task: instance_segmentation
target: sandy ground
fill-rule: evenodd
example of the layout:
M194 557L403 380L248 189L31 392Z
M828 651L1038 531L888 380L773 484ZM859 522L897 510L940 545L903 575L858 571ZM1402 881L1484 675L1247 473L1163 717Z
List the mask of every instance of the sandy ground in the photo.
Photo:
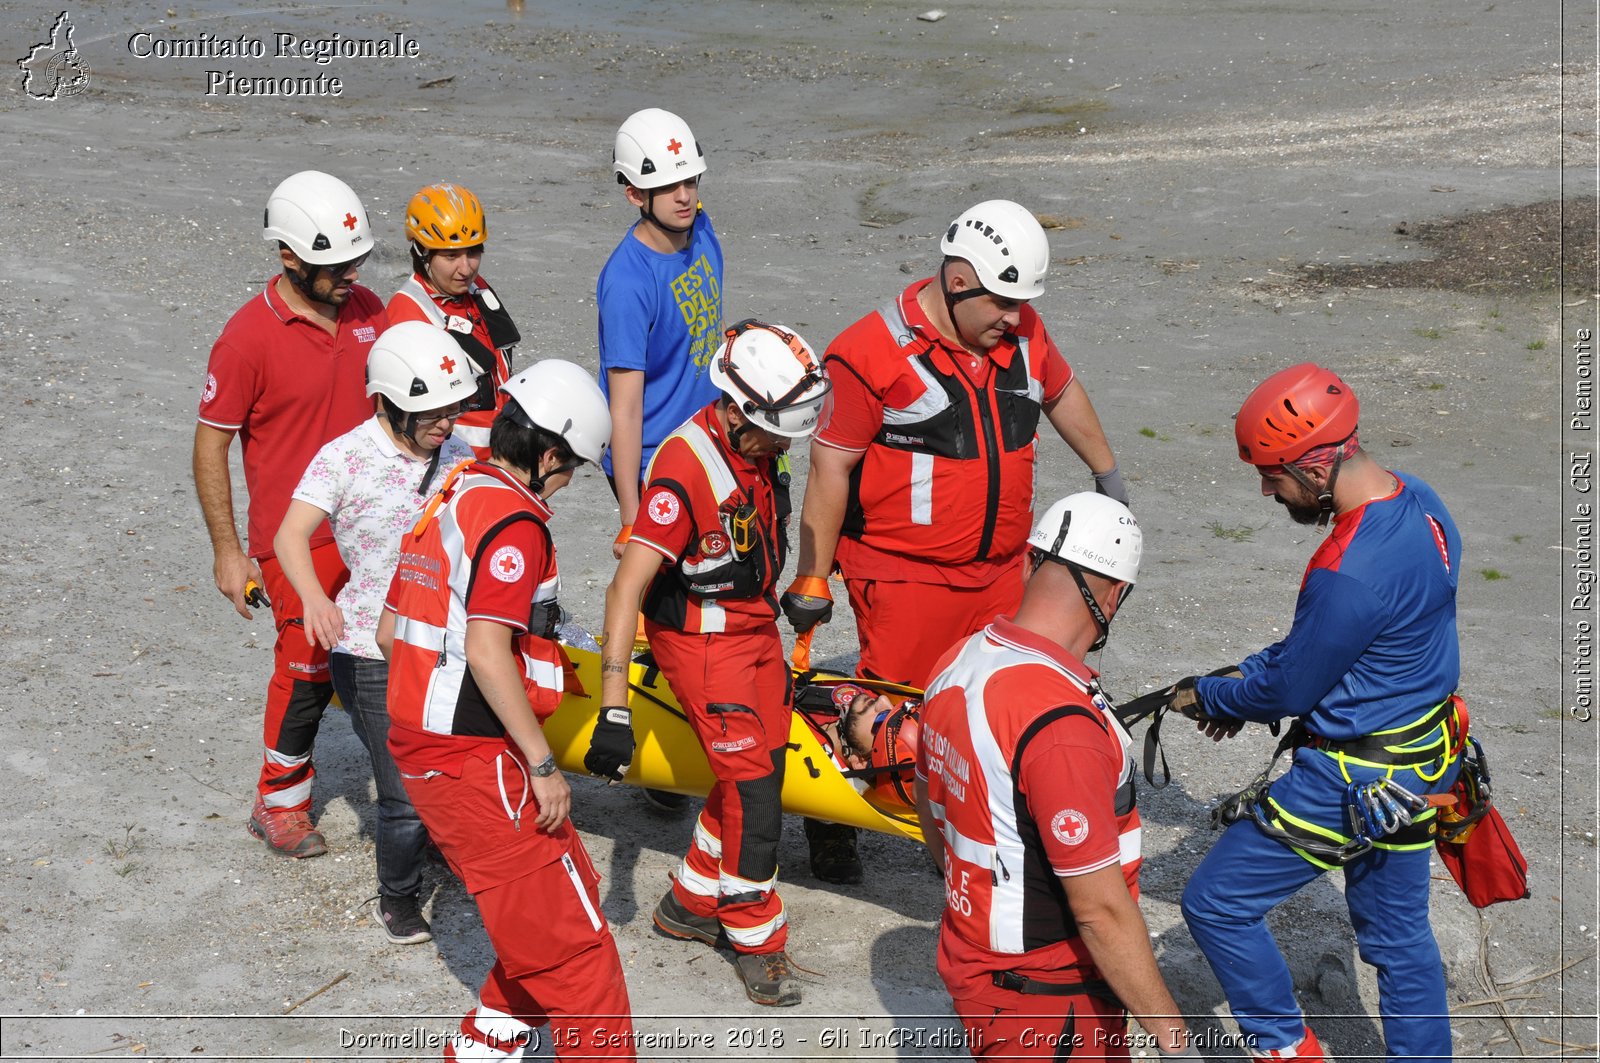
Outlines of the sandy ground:
M1314 536L1285 522L1233 455L1229 417L1248 387L1274 369L1311 357L1338 368L1364 398L1364 440L1382 461L1429 479L1451 505L1467 544L1459 607L1466 697L1494 763L1500 803L1533 863L1533 898L1477 914L1446 879L1431 898L1450 985L1459 1057L1595 1055L1595 729L1565 713L1563 360L1574 329L1595 324L1593 303L1556 294L1310 288L1295 279L1299 263L1389 262L1423 255L1397 225L1594 190L1594 6L1421 0L1408 4L1131 0L1108 7L1032 2L955 5L941 22L917 21L927 3L611 3L604 12L531 2L522 13L482 0L436 18L424 4L297 4L245 14L210 1L73 8L87 91L49 103L26 98L14 76L0 96L6 270L0 274L4 437L24 458L0 468L0 747L12 792L0 841L0 1057L13 1058L413 1059L466 1009L491 957L469 897L441 875L429 879L434 946L390 947L371 923L373 810L360 747L336 710L319 739L317 810L331 853L306 863L272 858L243 831L255 773L271 628L240 621L216 594L187 458L206 353L221 324L272 272L258 211L276 181L305 166L340 173L362 193L385 242L362 279L386 297L405 273L399 211L416 186L445 178L469 184L491 208L487 268L535 352L595 364L593 278L630 218L608 170L611 133L629 111L660 103L688 116L711 157L704 195L727 249L729 318L758 313L797 326L818 346L934 263L937 231L972 201L1007 196L1060 219L1049 291L1037 303L1107 423L1148 538L1141 585L1100 663L1117 697L1239 658L1283 632ZM945 1058L952 1022L931 958L941 890L913 845L868 837L866 885L841 890L811 879L797 822L787 824L781 856L795 958L810 972L803 1006L776 1014L749 1005L721 957L653 935L648 917L690 825L649 815L632 792L574 778L575 819L607 877L603 894L653 1058ZM1177 999L1220 1059L1235 1027L1176 907L1183 884L1209 843L1207 805L1255 774L1271 747L1264 730L1216 750L1172 727L1173 786L1145 793L1145 916ZM1273 916L1313 1026L1338 1058L1381 1055L1374 977L1357 957L1336 881L1322 881ZM415 36L418 60L166 60L130 55L128 37L142 28L160 37L302 35ZM598 625L615 513L603 481L590 472L556 500L566 602ZM289 100L204 95L207 68L252 76L338 75L342 97ZM58 9L1 1L9 57L46 38ZM1042 443L1041 498L1088 486L1083 468L1057 440ZM848 668L854 633L841 621L820 635L819 658Z

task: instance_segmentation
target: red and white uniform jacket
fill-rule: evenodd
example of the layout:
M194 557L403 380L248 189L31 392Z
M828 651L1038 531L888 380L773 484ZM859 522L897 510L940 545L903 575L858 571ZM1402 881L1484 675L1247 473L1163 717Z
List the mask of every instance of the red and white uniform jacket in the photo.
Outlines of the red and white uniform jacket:
M790 500L787 487L778 485L775 456L767 456L752 462L739 455L724 435L713 404L700 410L659 446L649 465L639 511L630 538L662 554L669 563L656 575L643 600L642 613L648 620L690 634L753 632L773 624L779 611L775 585L785 563Z
M481 276L473 281L464 295L452 298L438 292L420 276L414 273L391 299L387 309L390 323L412 320L424 321L449 332L480 372L477 393L469 409L456 422L453 435L472 446L479 460L489 460L489 433L495 414L505 399L498 389L511 375L514 349L521 335L495 292Z
M1066 969L1094 977L1093 962L1079 935L1060 879L1118 864L1135 899L1141 840L1128 737L1092 684L1095 673L1054 644L1001 618L957 647L926 691L916 772L926 783L935 823L944 841L947 897L939 944L939 971L955 995L978 999L993 990L992 973L1006 971L1057 983Z
M511 745L503 726L479 690L466 660L467 622L485 619L512 628L531 712L542 722L559 706L565 684L565 657L552 637L559 617L559 578L553 544L546 525L552 511L528 486L494 465L478 462L456 466L415 527L401 539L398 566L384 607L396 615L388 691L391 748L402 770L446 770L466 755L494 755Z
M1032 521L1036 432L1043 405L1056 401L1072 380L1072 372L1031 307L1023 306L1018 330L981 358L945 341L916 303L926 280L913 284L888 305L851 326L829 346L824 365L833 387L832 405L816 442L864 455L853 473L838 555L847 576L980 586L1020 555Z

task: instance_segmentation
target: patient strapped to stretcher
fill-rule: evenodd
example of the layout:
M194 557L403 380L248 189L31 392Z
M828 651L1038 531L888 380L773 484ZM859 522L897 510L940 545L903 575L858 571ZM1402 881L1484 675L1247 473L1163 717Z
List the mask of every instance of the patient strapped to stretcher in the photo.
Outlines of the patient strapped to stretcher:
M920 699L896 699L855 683L845 682L832 685L806 685L796 692L795 708L819 734L837 766L867 801L885 808L914 814L913 771L918 742Z

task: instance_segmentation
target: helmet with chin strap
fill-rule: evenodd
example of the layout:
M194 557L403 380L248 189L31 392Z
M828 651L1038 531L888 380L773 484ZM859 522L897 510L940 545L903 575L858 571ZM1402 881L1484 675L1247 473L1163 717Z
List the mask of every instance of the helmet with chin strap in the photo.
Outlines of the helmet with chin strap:
M659 108L646 108L631 115L618 130L614 141L613 166L618 182L649 190L680 182L704 173L707 167L703 153L688 124L676 114Z
M477 369L448 333L425 322L405 321L391 326L380 335L369 352L366 373L366 392L368 396L381 395L401 411L415 413L444 408L470 399L476 390Z
M485 244L487 236L485 215L480 201L464 186L446 183L425 186L414 194L406 208L405 231L409 240L424 252L443 250L459 250Z
M1080 492L1057 501L1046 510L1027 541L1030 548L1039 556L1067 567L1101 633L1089 649L1100 650L1108 635L1110 622L1081 573L1087 571L1126 585L1118 606L1136 583L1142 552L1142 533L1135 517L1123 503L1094 492Z
M502 408L502 416L509 416L524 428L538 428L561 438L578 460L598 464L609 444L612 428L609 406L594 377L576 363L560 359L542 359L505 382L500 388L517 406Z
M989 200L971 207L950 224L941 240L940 248L945 256L962 259L971 264L984 291L1005 299L1024 302L1041 296L1050 260L1049 246L1043 227L1029 210L1010 200Z
M1250 393L1235 418L1235 433L1241 460L1256 466L1290 465L1316 447L1341 443L1357 430L1360 405L1354 393L1335 373L1308 361L1272 374Z
M811 347L795 331L749 318L730 327L708 370L711 382L727 395L751 424L777 435L795 439L807 439L815 433L831 383L820 369Z
M1325 528L1334 510L1334 489L1347 451L1353 451L1360 410L1356 396L1335 373L1308 361L1279 371L1258 385L1241 406L1234 424L1240 458L1267 474L1280 468L1319 500L1318 528ZM1300 465L1329 465L1325 482L1319 487ZM1308 460L1307 455L1316 449L1323 460Z
M367 215L359 198L344 181L320 171L308 170L294 174L279 184L270 195L264 213L263 239L286 244L302 262L312 266L332 265L360 258L372 250L373 241Z

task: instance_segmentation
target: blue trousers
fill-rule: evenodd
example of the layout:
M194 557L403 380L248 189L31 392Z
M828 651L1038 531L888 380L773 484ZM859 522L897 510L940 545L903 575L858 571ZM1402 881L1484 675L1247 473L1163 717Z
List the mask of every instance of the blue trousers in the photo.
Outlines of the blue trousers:
M1266 913L1322 874L1323 870L1265 834L1249 819L1231 824L1191 877L1181 901L1186 922L1223 988L1236 1021L1256 1053L1286 1048L1301 1040L1304 1024L1289 969L1265 922ZM1377 969L1381 1021L1389 1060L1449 1060L1453 1056L1442 959L1428 919L1431 849L1404 851L1375 849L1343 868L1345 896L1361 959ZM1273 797L1302 817L1337 826L1346 784L1323 753L1302 749L1290 771L1272 784ZM1456 772L1430 786L1407 771L1396 772L1395 780L1415 792L1446 788Z
M386 701L388 663L380 659L370 659L343 652L332 652L329 657L331 677L335 691L348 712L353 729L369 754L377 793L376 861L379 892L386 896L417 896L422 886L423 851L429 836L410 800L386 742L390 723Z

